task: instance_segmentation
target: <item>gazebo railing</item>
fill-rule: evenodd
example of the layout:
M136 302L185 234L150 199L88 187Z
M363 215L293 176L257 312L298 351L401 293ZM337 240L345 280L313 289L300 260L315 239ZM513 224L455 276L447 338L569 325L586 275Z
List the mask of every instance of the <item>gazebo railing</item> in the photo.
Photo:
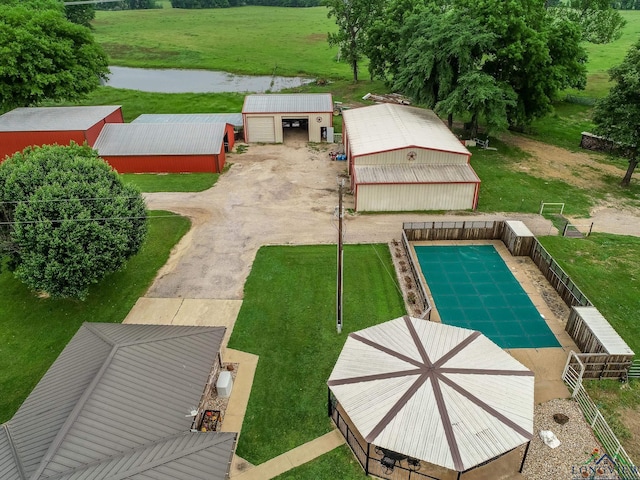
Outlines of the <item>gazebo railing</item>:
M380 455L376 453L376 448L365 441L351 429L349 422L343 416L338 409L336 400L329 389L328 398L328 410L329 415L336 426L341 432L355 456L367 475L373 475L379 478L390 480L440 480L439 478L431 476L419 471L414 467L409 466L409 464L405 467L401 462L395 461L393 467L390 468L382 464Z

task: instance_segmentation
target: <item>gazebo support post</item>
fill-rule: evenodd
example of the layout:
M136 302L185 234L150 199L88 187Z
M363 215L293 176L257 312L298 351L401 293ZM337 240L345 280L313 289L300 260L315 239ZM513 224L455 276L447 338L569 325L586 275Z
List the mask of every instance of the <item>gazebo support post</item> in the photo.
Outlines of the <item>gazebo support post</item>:
M527 441L527 446L526 446L522 461L520 466L519 473L522 473L523 469L527 456L531 441L529 441L528 443Z
M457 480L460 480L462 474L463 473L459 471L457 476Z
M331 392L329 387L328 390L327 404L328 412L328 417L330 417L332 416L331 399Z
M368 467L370 456L370 443L367 443L367 452L365 464L365 474L368 475L369 475L369 471Z

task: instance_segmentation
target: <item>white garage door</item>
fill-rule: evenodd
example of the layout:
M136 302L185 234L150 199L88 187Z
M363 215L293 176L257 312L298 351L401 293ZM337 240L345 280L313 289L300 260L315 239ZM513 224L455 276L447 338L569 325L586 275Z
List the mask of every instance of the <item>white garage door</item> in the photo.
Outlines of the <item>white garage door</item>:
M247 117L248 137L248 142L256 142L275 143L275 138L274 117L266 116L262 116L258 117Z

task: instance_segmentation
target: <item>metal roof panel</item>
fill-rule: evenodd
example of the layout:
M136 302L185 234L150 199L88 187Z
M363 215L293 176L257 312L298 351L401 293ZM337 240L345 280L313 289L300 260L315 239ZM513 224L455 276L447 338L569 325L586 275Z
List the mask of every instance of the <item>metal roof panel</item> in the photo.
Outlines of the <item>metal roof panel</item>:
M402 164L395 164L393 165L354 165L356 183L361 184L416 183L479 183L480 181L470 164L450 165L444 165L416 164L412 165Z
M102 130L94 146L100 156L156 155L207 155L218 154L222 151L226 124L220 123L194 124L164 124L136 123L134 124L106 124Z
M121 108L120 106L75 106L71 107L27 107L15 109L0 116L0 132L35 131L67 131L86 130L102 120L115 111Z
M212 113L210 114L142 114L130 123L133 123L213 123L228 123L236 127L243 127L242 113Z
M262 94L246 95L242 111L243 114L254 113L333 113L333 103L331 94Z
M410 147L422 148L460 154L471 156L470 152L466 148L433 111L410 106L384 103L376 105L352 109L343 111L344 128L347 133L351 155L356 156L364 155Z

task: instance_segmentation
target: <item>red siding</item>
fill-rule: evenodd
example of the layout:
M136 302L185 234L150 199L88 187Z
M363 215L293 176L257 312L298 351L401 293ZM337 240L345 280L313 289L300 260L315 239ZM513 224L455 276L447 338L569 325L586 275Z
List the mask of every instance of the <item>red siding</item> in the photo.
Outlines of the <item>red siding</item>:
M173 173L196 172L209 172L218 173L224 167L225 157L223 152L219 155L170 155L136 156L102 156L102 158L120 173Z
M235 135L234 126L230 124L226 124L225 127L225 131L227 136L228 142L228 151L232 150L235 144ZM224 147L223 150L224 152Z
M89 145L93 147L105 123L124 123L123 118L122 112L121 108L119 108L113 112L102 120L97 123L90 128L85 132L85 139Z
M27 146L36 145L40 146L50 144L68 145L72 140L81 145L85 142L85 131L45 131L43 132L0 132L0 161L4 160L6 156L9 156L17 152L24 150Z

